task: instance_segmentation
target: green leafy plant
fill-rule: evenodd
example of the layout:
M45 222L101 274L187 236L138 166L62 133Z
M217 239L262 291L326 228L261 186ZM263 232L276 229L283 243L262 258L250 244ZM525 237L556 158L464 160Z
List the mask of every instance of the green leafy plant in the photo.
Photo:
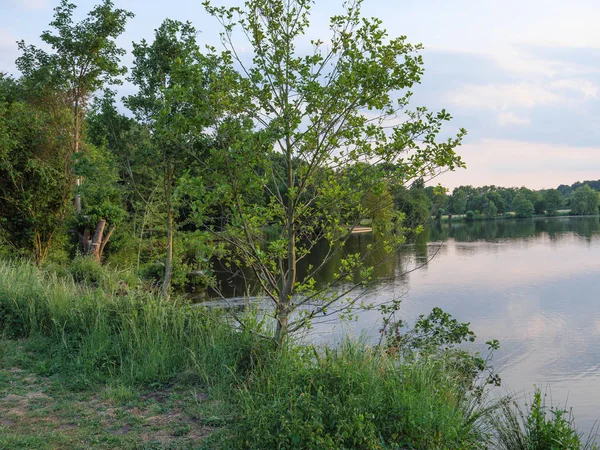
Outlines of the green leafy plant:
M564 409L546 405L545 396L536 386L531 403L525 413L522 408L514 399L508 398L503 401L492 415L492 426L495 432L497 449L506 450L578 450L582 449L593 450L598 449L591 434L586 441L582 441L582 437L575 428L572 413Z

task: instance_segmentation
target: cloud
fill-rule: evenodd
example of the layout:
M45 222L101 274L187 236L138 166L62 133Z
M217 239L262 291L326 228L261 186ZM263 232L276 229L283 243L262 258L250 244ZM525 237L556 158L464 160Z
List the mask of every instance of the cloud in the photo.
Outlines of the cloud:
M508 112L502 112L497 116L497 121L500 126L515 125L526 125L531 123L531 120L527 117L522 117L512 113Z
M453 104L460 107L472 109L489 109L497 111L504 111L514 107L531 109L537 106L544 106L559 102L561 98L557 94L545 88L539 84L533 83L521 82L523 83L511 84L468 85L450 92L447 96L447 100Z
M562 79L552 82L551 85L552 87L557 89L575 91L583 95L584 99L593 99L598 97L598 86L592 82L587 80L577 79Z

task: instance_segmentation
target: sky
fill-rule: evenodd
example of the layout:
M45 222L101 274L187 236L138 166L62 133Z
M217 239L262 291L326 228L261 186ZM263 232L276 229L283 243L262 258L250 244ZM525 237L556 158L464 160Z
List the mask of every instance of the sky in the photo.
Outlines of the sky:
M424 44L425 75L420 85L415 87L412 105L448 110L454 118L448 128L448 134L464 126L469 133L458 151L468 168L443 175L436 180L448 188L469 184L473 185L526 186L537 190L588 179L600 179L600 28L596 25L600 17L600 2L589 0L440 0L364 0L363 15L379 17L391 37L406 35L409 42ZM165 18L191 21L200 32L199 42L218 44L219 25L204 12L200 0L113 0L116 6L132 11L136 15L118 41L129 52L133 41L152 40L154 31ZM47 28L58 0L0 0L0 71L16 73L14 61L18 55L16 41L22 39L29 44L40 45L39 35ZM326 39L328 35L328 17L341 11L341 0L316 0L308 37ZM75 19L80 19L96 4L97 0L73 0L78 6ZM126 84L121 90L122 94L132 93L132 87ZM215 4L234 4L237 0L221 0ZM123 61L131 64L130 52Z

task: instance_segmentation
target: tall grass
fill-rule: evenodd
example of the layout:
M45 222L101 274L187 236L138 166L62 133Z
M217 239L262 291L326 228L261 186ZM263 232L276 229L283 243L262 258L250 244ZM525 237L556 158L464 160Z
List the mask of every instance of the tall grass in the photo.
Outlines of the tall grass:
M152 294L134 290L122 296L83 284L76 283L72 278L41 271L30 264L18 262L0 262L0 328L6 338L42 338L55 363L98 378L115 378L128 383L148 383L164 381L185 371L192 371L207 383L232 379L232 372L247 359L247 354L260 344L252 335L238 331L229 326L218 312L175 302L167 302Z

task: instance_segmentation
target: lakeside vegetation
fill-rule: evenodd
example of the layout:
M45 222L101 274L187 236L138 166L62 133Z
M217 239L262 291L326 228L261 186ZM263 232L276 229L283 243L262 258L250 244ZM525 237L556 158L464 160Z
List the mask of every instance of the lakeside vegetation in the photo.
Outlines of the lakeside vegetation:
M265 449L453 449L520 448L531 450L595 448L592 440L583 442L566 413L544 407L536 390L531 407L521 412L516 398L493 399L488 390L500 382L486 358L461 346L476 339L470 328L437 307L408 330L396 317L401 301L366 305L354 291L372 283L376 267L422 231L434 205L455 214L494 216L512 211L526 216L542 194L548 214L566 205L577 213L597 212L597 194L588 187L578 187L568 199L521 189L459 188L449 196L442 187L426 187L427 180L465 165L456 151L467 131L461 128L448 138L449 112L409 107L412 86L422 81L421 46L388 36L378 19L362 18L359 2L345 4L343 14L331 18L329 42L312 41L312 54L297 50L310 24L311 1L250 0L244 8L204 7L222 26L224 51L199 47L194 25L166 19L154 33L154 41L134 43L133 68L122 67L123 50L115 42L134 15L105 0L79 22L72 21L76 5L62 0L43 39L44 49L20 42L19 77L0 76L0 448ZM378 308L383 318L382 342L377 346L349 340L332 347L297 344L293 337L321 320L352 318L359 311ZM251 276L271 306L259 312L250 307L219 309L190 304L174 290L199 286L221 293L216 265L233 277ZM346 251L352 230L365 220L371 224L377 237L364 254ZM252 61L239 58L232 35L238 31L253 50ZM319 264L302 267L305 257L324 242L327 248ZM128 80L136 92L119 100L113 87ZM332 275L323 282L318 275L328 265ZM390 127L400 114L408 120ZM489 341L489 352L500 344Z
M119 277L107 272L97 286L75 282L70 275L41 270L28 263L0 263L0 323L4 331L0 347L0 404L2 411L0 446L7 449L39 448L224 449L355 449L479 449L484 448L547 449L550 443L561 449L596 448L575 433L571 419L558 409L553 413L540 403L538 391L530 409L521 413L512 398L493 400L485 383L498 382L484 357L463 350L458 344L475 339L470 329L439 310L421 318L410 333L390 333L386 344L376 348L359 342L346 341L335 348L300 346L290 343L275 353L271 344L253 332L264 332L258 319L253 330L234 329L220 311L163 300L162 296L132 289L127 296L120 295Z

